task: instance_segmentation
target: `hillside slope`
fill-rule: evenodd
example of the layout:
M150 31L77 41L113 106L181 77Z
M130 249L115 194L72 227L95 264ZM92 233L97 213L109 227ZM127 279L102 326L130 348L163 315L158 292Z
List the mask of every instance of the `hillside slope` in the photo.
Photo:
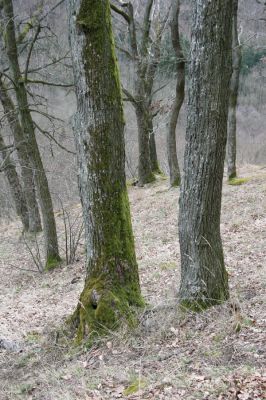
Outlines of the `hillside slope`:
M117 332L110 334L89 350L73 349L67 339L58 338L57 331L75 306L83 285L84 271L82 245L79 252L80 261L71 266L65 266L48 274L27 271L36 269L20 236L20 227L16 221L9 225L0 225L0 258L1 262L0 299L0 348L2 339L15 348L10 350L0 349L0 400L25 399L47 400L108 399L263 399L266 381L265 370L265 314L266 222L266 168L248 166L239 172L249 180L240 186L229 186L225 181L223 192L222 232L226 264L230 277L231 299L228 303L199 314L182 314L177 309L175 300L178 286L180 262L177 233L177 216L179 189L169 189L167 180L162 179L146 188L129 188L138 260L143 294L147 302L147 309L140 314L140 324L133 332L123 327ZM63 247L63 235L62 212L57 212L57 222L61 231L61 243ZM78 215L81 211L79 205L70 208L72 216Z

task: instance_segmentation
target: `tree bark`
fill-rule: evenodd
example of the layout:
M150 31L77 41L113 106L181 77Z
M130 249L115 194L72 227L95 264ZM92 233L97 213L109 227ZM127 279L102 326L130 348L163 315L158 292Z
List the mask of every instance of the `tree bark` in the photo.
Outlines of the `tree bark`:
M140 102L140 97L138 97L138 102L135 108L138 130L138 152L139 156L138 163L138 183L141 187L142 185L155 181L155 177L152 170L151 158L150 154L151 154L150 130L151 128L150 120L150 116L148 111L148 107L145 106L145 101L143 98Z
M3 0L3 7L6 20L5 29L6 49L13 80L21 120L21 124L28 147L28 152L34 173L35 181L42 215L45 241L46 263L46 270L52 269L56 266L60 260L57 237L55 220L53 210L53 206L48 184L41 157L35 135L34 125L29 108L26 88L22 77L19 64L14 22L13 4L11 0Z
M237 176L236 163L236 154L237 150L236 137L236 124L237 126L236 117L237 101L238 97L239 81L241 65L242 57L242 52L238 37L237 17L238 7L238 0L233 0L234 6L233 14L232 45L232 52L233 70L230 83L229 104L228 125L227 148L227 174L229 181Z
M84 289L80 297L79 303L71 319L76 333L76 339L79 343L84 338L91 339L97 333L101 333L113 328L124 319L130 321L130 307L142 305L129 206L126 186L125 169L124 123L120 82L114 49L109 0L68 0L70 35L70 45L72 54L77 102L77 111L75 116L74 133L78 157L79 175L79 186L84 218L87 254L87 272Z
M157 154L156 144L154 131L153 126L153 122L152 120L153 118L151 114L149 117L149 139L150 157L151 169L153 173L158 174L162 173L161 172L159 165Z
M8 156L8 151L3 150L6 148L2 135L0 133L0 152L2 160L4 160L4 172L8 182L10 189L11 194L14 202L16 212L22 222L24 231L29 231L29 218L27 206L25 198L18 174L17 173L16 168L9 155Z
M1 77L0 78L0 100L3 107L4 113L14 138L14 145L15 145L21 169L21 176L23 184L23 189L27 205L29 224L28 231L32 233L36 233L42 230L38 205L35 192L35 185L33 172L28 154L27 145L15 108L14 104L5 87Z
M184 90L185 88L185 64L184 57L180 41L179 28L179 16L180 4L179 0L172 0L172 15L171 30L172 44L176 54L177 63L176 70L176 77L177 81L176 88L176 95L171 112L169 125L167 139L167 148L168 160L170 176L170 186L179 186L181 181L180 171L178 162L176 144L176 129L179 113L183 103L185 94Z
M184 175L181 186L179 229L181 257L181 281L179 294L181 305L198 310L211 305L220 303L229 297L228 278L224 263L223 251L220 233L220 219L222 186L227 130L227 123L229 88L232 67L231 56L232 10L232 0L197 0L194 6L193 14L189 76L190 77L186 139L184 162Z

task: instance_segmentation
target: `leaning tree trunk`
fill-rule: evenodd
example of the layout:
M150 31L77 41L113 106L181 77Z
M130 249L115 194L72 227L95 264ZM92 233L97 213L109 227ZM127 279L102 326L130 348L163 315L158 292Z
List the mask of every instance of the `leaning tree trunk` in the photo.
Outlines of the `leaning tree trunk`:
M18 174L17 173L16 168L7 151L3 150L6 148L2 135L0 133L0 151L1 157L4 163L3 169L9 185L10 190L14 203L16 212L18 216L21 220L23 227L23 229L25 232L29 230L29 218L27 206L25 198Z
M29 224L28 231L32 233L36 233L42 230L38 204L36 198L34 176L33 171L28 154L27 144L23 133L14 104L5 87L1 77L0 78L0 99L4 112L6 118L14 138L14 145L15 145L21 169L21 176L23 184L23 189L27 205Z
M238 94L240 70L241 66L242 54L241 47L238 38L237 20L238 4L238 0L234 0L233 24L232 35L233 38L232 43L232 50L233 70L230 83L229 104L228 124L227 147L227 174L229 181L237 176L236 165L236 152L237 148L236 143L236 114Z
M75 117L74 132L78 156L79 172L79 185L84 218L87 254L87 272L84 289L75 312L71 319L75 328L76 340L80 341L84 338L92 338L94 334L104 332L115 327L123 319L128 320L130 316L130 306L138 306L142 305L129 206L126 185L125 168L124 124L119 74L116 62L111 22L110 5L108 0L69 0L70 43L72 54L77 101L77 112Z
M177 81L176 88L176 94L171 113L167 137L167 151L169 168L170 176L170 186L179 186L181 179L180 172L177 155L176 142L176 128L180 110L182 106L184 100L185 78L185 64L184 57L180 41L179 28L179 16L180 4L179 0L172 0L172 17L171 30L172 42L176 55L177 62L176 71L176 77Z
M46 270L54 268L60 260L57 237L55 220L53 210L53 206L47 179L36 139L34 125L30 112L25 84L22 78L18 58L18 54L16 42L13 7L12 0L3 0L4 12L6 19L6 29L5 34L7 54L14 84L15 91L21 119L21 124L28 147L28 152L34 173L37 191L42 215L45 241L46 261Z
M226 142L229 86L232 66L231 59L232 0L197 0L194 7L193 15L190 62L189 74L190 78L185 152L184 161L184 176L181 187L179 226L181 257L181 270L180 301L182 305L195 309L199 309L222 302L229 297L228 278L224 263L223 251L220 233L220 221L222 186Z

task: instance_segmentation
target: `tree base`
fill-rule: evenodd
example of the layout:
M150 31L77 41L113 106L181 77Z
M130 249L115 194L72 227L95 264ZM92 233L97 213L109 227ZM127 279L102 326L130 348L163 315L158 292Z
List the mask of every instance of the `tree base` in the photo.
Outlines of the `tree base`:
M173 187L180 187L181 181L180 177L175 177L177 178L170 179L170 186Z
M234 172L230 173L228 173L228 181L229 181L236 178L237 176L237 174L235 170Z
M198 293L196 294L198 295L189 297L187 296L182 297L182 294L180 297L179 303L179 307L184 310L188 310L196 312L200 312L206 310L206 309L216 305L220 305L224 302L229 299L229 291L225 288L226 289L220 291L218 295L217 296L217 292L216 295L209 296L208 297L206 293Z
M102 336L115 329L124 322L130 326L135 326L137 322L136 313L136 307L143 307L144 303L139 292L133 289L130 296L129 291L121 287L112 287L99 278L97 279L90 279L86 282L85 287L80 297L78 306L73 314L68 321L76 344L80 344L85 340L88 345L92 344L96 337Z
M58 255L56 256L52 256L48 257L45 266L45 271L47 271L47 272L52 270L59 266L62 260L61 259Z
M138 187L139 185L140 187L146 184L151 183L156 181L156 178L154 174L152 173L144 177L139 177L138 183Z

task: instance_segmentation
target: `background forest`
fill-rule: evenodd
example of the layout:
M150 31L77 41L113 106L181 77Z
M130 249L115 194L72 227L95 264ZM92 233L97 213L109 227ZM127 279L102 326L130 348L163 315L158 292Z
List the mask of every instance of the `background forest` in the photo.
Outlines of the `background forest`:
M239 24L241 28L241 41L243 45L243 56L241 72L237 116L237 164L242 165L251 164L264 165L266 158L266 142L264 125L265 105L265 58L266 54L265 45L265 23L262 5L255 1L241 0L239 4ZM37 74L36 78L64 84L72 83L67 27L67 17L66 8L63 3L48 17L48 21L50 33L37 43L33 51L31 62L32 66L39 66L57 58L65 57L59 64L53 65ZM175 93L175 57L172 47L169 26L167 26L162 39L162 49L159 68L156 74L154 85L154 91L163 87L153 98L154 108L158 113L154 119L154 128L160 167L166 175L169 174L166 150L166 133L169 114ZM61 145L74 152L71 117L75 111L76 105L75 95L72 89L39 85L35 85L30 89L46 99L37 102L43 105L36 108L44 112L53 115L61 120L50 119L36 113L33 117L43 130L49 132ZM75 158L73 154L67 153L45 134L37 131L37 138L40 144L51 191L56 208L60 208L59 198L65 203L71 203L78 199ZM135 112L128 100L125 104L126 126L126 151L127 157L126 164L128 179L137 178L137 129ZM15 12L19 21L28 20L29 16L37 14L40 6L49 10L55 2L48 2L14 1ZM184 1L180 11L180 29L185 50L189 50L190 18L190 1ZM132 87L134 78L131 64L122 52L117 51L122 81L129 89ZM182 108L177 130L177 148L179 161L182 165L183 159L186 112L185 102ZM1 177L1 217L14 216L11 198L2 173ZM115 34L118 38L119 48L127 42L127 28L123 20L115 14L114 19ZM6 139L12 141L6 123L2 121L2 131ZM136 14L140 24L142 19L141 10L141 2L136 1ZM170 6L166 2L160 2L160 13L165 14Z
M175 20L174 0L133 0L127 3L116 0L111 1L113 35L121 82L121 92L112 50L112 36L107 16L105 23L109 37L98 35L93 27L102 4L110 4L107 0L96 2L73 0L0 0L0 7L0 287L0 400L24 399L35 400L169 399L241 400L264 399L266 387L265 354L265 246L266 84L266 5L264 0L239 0L237 17L217 19L217 29L225 33L227 24L237 22L237 37L233 37L233 57L241 49L241 62L236 113L236 177L229 175L230 154L226 159L223 177L219 145L216 159L207 158L202 170L212 165L217 176L189 175L197 162L191 155L188 144L198 128L193 121L205 122L202 149L213 141L211 126L212 113L192 115L193 103L196 108L209 97L194 100L191 95L205 72L207 94L217 87L221 92L219 113L227 103L225 82L229 74L229 54L223 58L210 39L211 55L205 54L206 63L198 76L191 78L190 57L198 51L191 27L199 29L192 17L195 1L182 0ZM190 276L190 255L195 253L198 227L205 242L197 246L204 251L196 255L194 263L198 294L193 292L193 268ZM77 4L94 4L96 12L82 18L83 9L76 14ZM220 4L225 16L230 9L230 0L210 0L210 9ZM216 81L210 71L215 53L219 62ZM225 119L221 117L216 140L221 143ZM216 41L220 45L231 43L230 35L226 35ZM196 206L205 196L212 200L204 202L200 213ZM178 164L172 165L174 155L168 154L176 147ZM93 48L95 36L101 47L98 53ZM208 22L201 32L208 40ZM125 161L123 142L123 123L125 119ZM186 196L191 186L198 196ZM229 127L233 108L229 98ZM184 308L177 307L178 285L180 303ZM183 77L185 81L184 103L182 91ZM221 186L222 190L221 222L220 217ZM173 40L179 29L179 40ZM200 270L202 262L208 271ZM105 63L114 67L105 70ZM124 119L121 105L123 99ZM176 146L173 140L176 131Z

